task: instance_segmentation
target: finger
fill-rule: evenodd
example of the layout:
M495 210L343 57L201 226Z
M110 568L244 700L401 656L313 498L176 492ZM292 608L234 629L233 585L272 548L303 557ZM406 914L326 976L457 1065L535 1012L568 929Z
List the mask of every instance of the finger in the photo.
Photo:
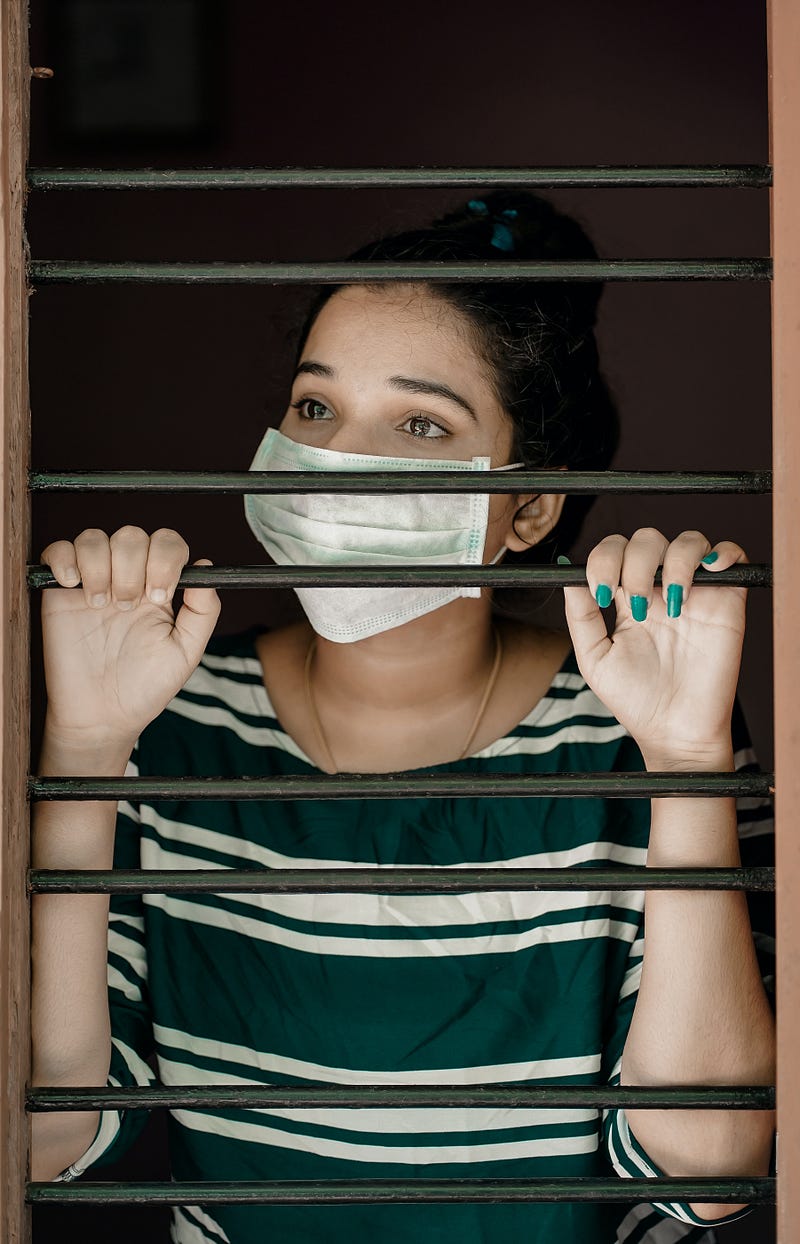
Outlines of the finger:
M171 601L176 590L181 571L189 559L189 547L181 535L173 529L159 529L151 535L146 572L146 595L153 603L162 604Z
M678 618L690 595L694 575L701 560L708 552L711 546L704 534L698 531L690 530L680 533L668 546L663 558L662 583L661 595L667 610L667 618Z
M142 597L149 544L149 537L143 529L135 526L125 526L114 532L109 541L111 553L111 592L113 605L120 610L130 610L138 606Z
M111 553L108 535L104 531L97 529L85 529L75 538L74 545L78 569L82 580L84 593L87 604L93 608L103 608L109 603L111 583Z
M620 586L621 572L624 554L628 541L625 536L615 533L604 538L593 548L587 559L586 567L587 581L592 595L600 607L604 608L611 604Z
M749 559L744 550L737 543L730 541L721 541L714 545L710 552L704 556L700 563L703 568L713 572L719 570L728 568L736 563L749 564Z
M623 559L621 578L621 585L633 619L638 622L643 622L652 603L655 574L658 567L661 563L669 542L661 532L653 528L641 528L636 531L628 542Z
M77 585L80 581L80 576L77 566L75 550L72 542L63 540L50 543L40 555L40 563L49 566L60 586L68 587Z
M221 607L220 599L215 589L188 587L183 591L183 604L175 619L174 627L182 644L188 660L196 662L204 650L214 629ZM199 559L192 564L196 566L210 566L214 564L208 559Z

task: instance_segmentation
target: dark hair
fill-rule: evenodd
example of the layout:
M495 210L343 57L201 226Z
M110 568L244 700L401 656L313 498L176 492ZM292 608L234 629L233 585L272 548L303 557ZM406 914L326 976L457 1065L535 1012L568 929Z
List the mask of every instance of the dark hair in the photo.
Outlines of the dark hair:
M477 345L489 367L493 388L515 427L512 460L524 462L530 470L566 465L571 470L606 470L619 443L619 425L616 407L600 369L594 329L602 282L483 281L465 283L432 283L427 290L455 308L472 328ZM497 190L448 213L424 227L390 235L363 246L349 256L350 260L396 262L597 259L597 251L581 226L542 197L528 192ZM522 554L506 553L506 562L552 562L557 551L571 548L596 497L568 495L554 532ZM342 285L327 285L317 291L301 331L295 362L299 362L308 334L322 307ZM501 233L495 232L501 212ZM493 236L506 245L492 245Z

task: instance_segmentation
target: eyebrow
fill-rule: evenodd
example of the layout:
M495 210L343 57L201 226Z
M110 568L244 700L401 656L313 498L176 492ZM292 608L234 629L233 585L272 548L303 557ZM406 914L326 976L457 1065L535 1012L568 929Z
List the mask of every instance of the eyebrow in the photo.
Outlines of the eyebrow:
M457 405L469 414L471 418L477 422L477 415L471 404L463 397L447 385L441 382L427 380L419 378L402 376L390 376L387 381L388 386L400 391L440 397ZM300 363L295 373L295 378L303 373L331 379L337 375L336 371L328 365L312 360L307 360Z

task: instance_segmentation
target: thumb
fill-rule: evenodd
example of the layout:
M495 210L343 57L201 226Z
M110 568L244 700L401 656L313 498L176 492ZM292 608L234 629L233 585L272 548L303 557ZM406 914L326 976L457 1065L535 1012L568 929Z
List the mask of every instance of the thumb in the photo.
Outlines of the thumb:
M188 587L183 590L183 602L174 622L174 628L188 657L197 662L205 649L213 631L221 609L221 603L215 588ZM208 559L199 559L192 564L196 566L210 566L214 564Z
M565 613L578 664L585 678L587 670L591 670L595 664L605 656L612 646L601 610L593 597L589 586L579 585L564 586Z

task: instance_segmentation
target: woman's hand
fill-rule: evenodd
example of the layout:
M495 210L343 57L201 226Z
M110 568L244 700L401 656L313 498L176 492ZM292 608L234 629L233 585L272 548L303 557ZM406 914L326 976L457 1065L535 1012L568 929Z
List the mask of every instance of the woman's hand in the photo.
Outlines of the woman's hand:
M711 564L702 562L713 548L701 532L685 531L670 543L657 529L641 528L629 539L615 533L597 544L587 559L587 586L565 586L565 611L578 665L586 682L635 739L649 768L667 768L672 762L714 757L730 747L730 721L738 678L744 630L747 589L732 586L706 587L691 583L698 566L712 573L749 560L739 545L726 540L713 547L717 557ZM616 608L616 626L610 638L595 595L601 584L609 588ZM682 588L681 616L667 616L669 584ZM662 587L655 589L654 573L663 562Z
M174 617L171 601L181 571L188 561L189 549L182 537L171 529L161 529L149 536L143 529L127 525L109 537L102 530L86 529L73 542L57 540L44 550L40 560L49 566L61 587L44 590L42 604L45 670L48 696L47 729L60 740L80 745L122 744L132 746L144 726L161 712L196 667L214 628L221 604L212 588L186 588L181 609ZM193 565L210 565L209 559L201 559Z

